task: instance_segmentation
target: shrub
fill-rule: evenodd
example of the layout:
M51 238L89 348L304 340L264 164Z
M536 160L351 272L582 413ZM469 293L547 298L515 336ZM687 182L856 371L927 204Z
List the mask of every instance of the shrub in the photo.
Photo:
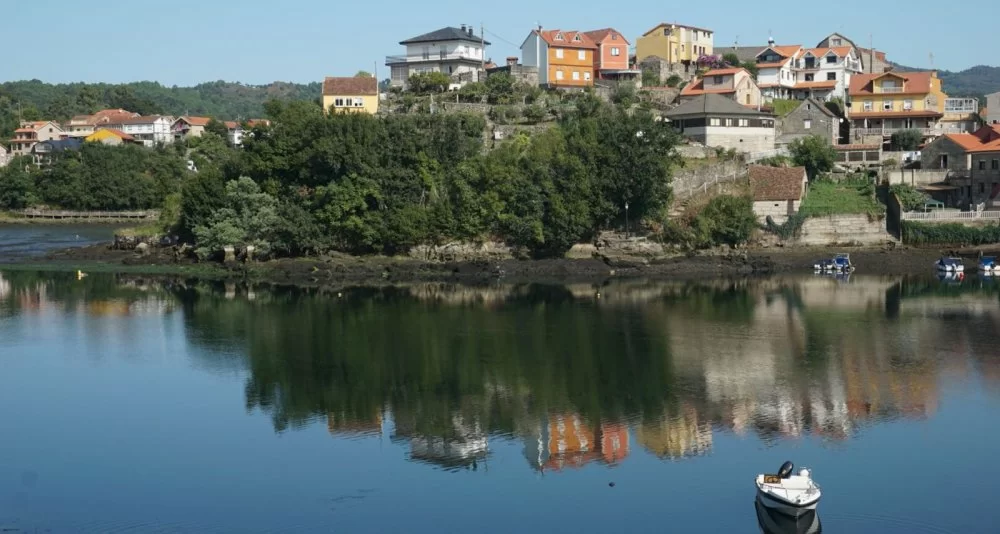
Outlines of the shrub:
M923 139L922 133L919 130L909 129L896 132L891 137L891 144L894 150L899 151L912 151L918 149Z
M536 123L544 121L548 117L548 112L546 108L540 105L535 104L529 106L524 109L524 116L529 122Z
M818 136L811 136L794 140L788 147L795 165L805 167L810 180L814 180L822 173L829 172L834 166L836 155L835 151L826 139Z
M776 235L783 240L791 239L798 236L807 217L804 213L799 212L791 216L783 223L778 226L769 215L764 226L765 230Z
M922 208L928 198L925 194L918 191L912 186L908 184L895 184L890 187L890 192L896 195L899 201L901 206L904 211L913 211Z
M753 211L753 203L751 198L743 196L722 195L714 198L707 205L696 217L694 226L701 234L710 236L712 244L722 244L737 245L745 243L750 239L753 231L757 226L756 217Z
M677 74L673 74L667 78L666 82L666 86L673 88L677 87L682 82L682 78Z
M450 77L446 74L439 72L428 72L424 73L416 73L410 76L408 80L408 91L418 94L440 93L447 90L451 82Z
M1000 224L990 224L980 227L972 227L957 223L943 224L933 223L929 224L903 220L901 224L903 242L912 245L940 245L971 246L1000 243Z

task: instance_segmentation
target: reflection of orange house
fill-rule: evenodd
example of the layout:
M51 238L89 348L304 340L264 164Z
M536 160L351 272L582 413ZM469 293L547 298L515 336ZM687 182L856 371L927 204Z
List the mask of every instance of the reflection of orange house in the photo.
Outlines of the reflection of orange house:
M542 470L560 470L568 467L579 468L592 461L599 460L611 464L619 462L630 454L630 444L628 430L625 425L614 423L602 423L596 432L578 414L561 414L551 416L538 427L537 433L528 439L525 453L533 467Z
M610 464L617 463L629 455L630 451L628 430L625 425L613 423L602 423L599 430L600 434L599 443L600 451L604 461Z
M383 421L383 416L381 412L377 412L371 419L366 420L350 417L345 414L328 413L327 417L328 421L328 430L331 435L359 435L376 434L381 433Z

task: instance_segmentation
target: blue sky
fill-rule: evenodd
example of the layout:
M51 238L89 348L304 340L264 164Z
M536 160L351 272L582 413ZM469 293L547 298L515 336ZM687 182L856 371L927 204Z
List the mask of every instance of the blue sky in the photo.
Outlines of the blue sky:
M0 35L7 51L0 60L0 81L38 78L47 82L123 82L153 79L167 85L190 85L205 81L223 80L259 84L277 80L299 82L317 81L328 75L350 75L378 64L381 78L387 77L384 56L402 53L397 41L446 26L486 24L489 55L496 61L517 53L519 44L537 22L548 28L595 29L612 25L632 40L660 21L673 21L716 30L716 45L765 43L770 29L780 44L814 45L831 32L840 31L860 44L868 42L870 33L877 49L885 50L892 61L919 67L929 66L932 52L935 69L961 70L974 65L1000 63L995 46L995 31L969 31L977 13L994 20L1000 13L996 0L965 0L955 16L947 15L941 4L920 0L896 7L897 1L846 0L796 9L795 4L718 0L703 2L664 2L660 0L633 0L629 2L509 0L502 3L440 0L425 2L394 0L347 2L332 0L171 0L163 3L110 0L99 2L49 2L21 0L4 7L0 22Z

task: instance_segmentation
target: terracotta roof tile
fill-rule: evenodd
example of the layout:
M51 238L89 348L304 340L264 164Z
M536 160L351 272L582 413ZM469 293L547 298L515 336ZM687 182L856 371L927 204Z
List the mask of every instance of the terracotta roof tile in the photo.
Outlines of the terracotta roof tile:
M378 82L376 78L372 77L328 77L324 79L323 88L323 95L378 95Z
M746 71L746 69L739 67L741 68L731 68L713 69L706 72L703 77L712 76L729 75L733 75L741 71Z
M811 53L813 56L820 57L826 56L831 50L840 57L845 57L850 54L851 48L852 47L842 46L841 47L815 48L805 50L804 53Z
M900 72L893 71L884 73L869 73L855 74L851 76L849 92L851 96L874 96L879 93L873 92L873 82L877 79L883 77L896 77L904 80L903 93L890 93L894 95L907 94L928 94L931 90L931 79L935 77L935 73L930 71L918 72Z
M823 88L835 88L837 83L836 81L813 81L811 82L799 82L795 84L794 89L800 89Z
M183 120L192 126L199 126L203 127L207 125L212 119L208 117L200 117L184 116L186 117L181 117L177 120Z
M596 43L600 43L607 39L611 39L612 35L617 35L619 40L629 45L630 43L625 36L613 28L605 28L602 29L584 32L584 35L591 39L592 42Z
M562 48L573 48L596 49L597 45L584 33L577 31L567 31L555 29L557 30L535 30L533 31L551 46ZM560 34L563 39L556 39ZM575 38L579 36L580 40Z
M806 171L804 167L785 167L749 166L749 179L755 201L776 201L801 200L803 196L804 183L806 179Z

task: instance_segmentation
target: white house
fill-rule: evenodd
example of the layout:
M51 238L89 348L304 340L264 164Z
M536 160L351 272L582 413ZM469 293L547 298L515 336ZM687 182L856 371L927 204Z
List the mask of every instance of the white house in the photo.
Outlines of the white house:
M988 125L996 124L1000 124L1000 91L992 94L986 95L986 104L987 112L985 117L982 117Z
M775 117L740 104L731 99L719 94L704 94L684 102L675 108L665 113L672 126L685 136L706 146L727 148L747 153L762 152L775 149Z
M132 136L145 146L151 147L161 144L171 144L174 140L174 135L172 127L174 123L174 118L169 116L152 115L121 119L115 124L98 125L98 129L115 129Z
M749 180L754 199L753 210L759 222L764 223L769 216L775 224L782 224L790 217L798 212L807 189L808 180L807 173L804 167L783 168L766 166L749 166Z
M385 64L390 68L390 81L392 87L404 87L411 75L418 73L433 72L441 72L466 81L478 81L484 72L485 48L491 44L473 33L473 28L462 25L461 28L447 27L402 41L398 44L405 46L405 54L400 56L387 56Z
M793 63L793 70L796 76L796 82L792 94L793 98L803 100L810 97L825 101L835 98L846 99L851 77L862 72L862 65L854 47L847 46L824 48L803 49Z
M798 45L776 46L771 38L767 48L757 54L756 59L758 71L757 82L762 94L763 101L770 102L775 99L790 99L796 83L796 73L793 67L795 61L802 52L802 47Z

